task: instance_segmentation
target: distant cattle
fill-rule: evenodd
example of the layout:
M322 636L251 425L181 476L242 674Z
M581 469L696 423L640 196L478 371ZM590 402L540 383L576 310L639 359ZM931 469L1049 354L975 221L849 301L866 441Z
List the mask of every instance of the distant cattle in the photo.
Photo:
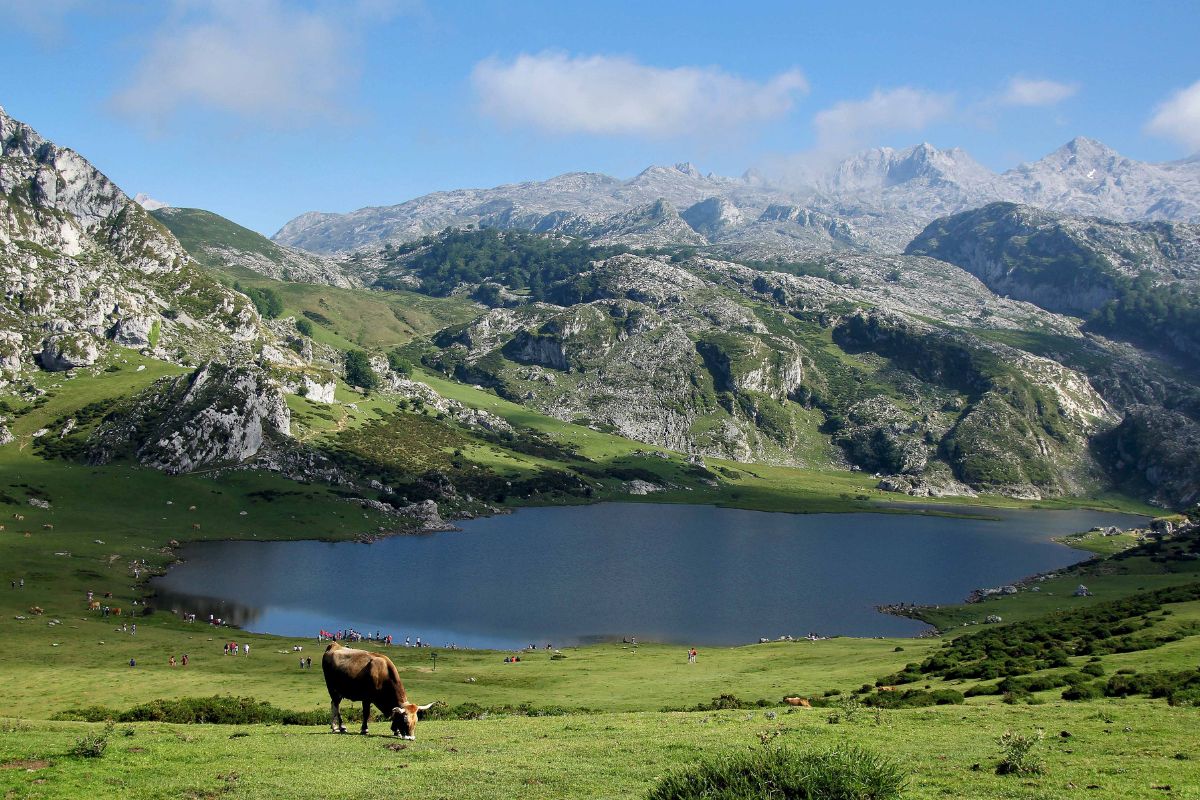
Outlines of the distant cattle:
M24 515L18 513L14 513L12 518L18 521L22 521L25 519Z
M114 616L121 616L121 607L111 607L110 614Z
M193 530L197 530L195 531L201 530L201 525L198 523L193 523L191 527L192 529Z
M787 697L783 699L788 705L800 707L811 707L811 703L807 698L801 697Z
M102 604L98 600L94 600L89 602L88 606L89 610L94 610L92 611L100 610Z
M345 647L334 641L327 647L322 659L322 667L331 702L331 729L336 733L346 733L339 710L341 700L361 701L363 705L362 734L367 734L372 703L391 720L392 734L410 740L415 739L415 726L417 721L433 704L419 706L408 701L404 687L393 662L386 655Z
M54 525L50 523L44 523L41 528L48 530L52 530L54 529Z
M897 687L893 685L887 686L879 686L878 689L881 692L895 692Z

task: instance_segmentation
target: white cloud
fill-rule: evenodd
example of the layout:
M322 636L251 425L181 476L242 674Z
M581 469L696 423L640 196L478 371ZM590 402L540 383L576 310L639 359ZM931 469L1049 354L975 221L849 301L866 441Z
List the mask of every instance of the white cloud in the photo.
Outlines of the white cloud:
M1079 85L1043 79L1033 79L1021 77L1012 77L1003 92L994 99L998 104L1006 106L1037 107L1053 106L1078 93Z
M343 109L342 98L357 74L353 52L355 26L386 9L380 2L318 5L312 12L274 0L213 0L204 3L179 1L165 26L154 34L128 85L113 97L113 106L121 113L162 127L179 109L196 107L280 126L301 125L320 119L336 118Z
M724 131L781 117L791 110L797 96L808 92L808 83L799 70L787 71L761 83L731 75L715 67L686 67L664 68L643 65L630 58L614 56L573 56L549 52L535 55L521 54L509 63L490 58L476 65L472 77L482 112L504 123L529 126L553 133L582 133L602 135L645 135L663 137Z
M918 131L949 115L953 109L953 96L909 87L901 87L888 90L875 90L867 99L840 102L817 113L814 119L817 137L817 148L823 150L849 150L860 146L875 136L892 131Z
M20 27L43 38L58 34L66 15L82 4L82 0L0 0L0 14L7 23Z
M1191 150L1200 152L1200 80L1190 86L1176 92L1157 107L1153 116L1145 127L1146 131L1154 135L1175 140Z

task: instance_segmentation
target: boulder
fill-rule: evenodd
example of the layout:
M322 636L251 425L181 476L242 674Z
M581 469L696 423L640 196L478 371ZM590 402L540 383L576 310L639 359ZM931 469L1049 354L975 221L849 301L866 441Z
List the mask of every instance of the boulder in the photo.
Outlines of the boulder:
M114 328L113 335L113 341L122 346L140 349L153 346L152 339L156 339L155 332L155 323L157 318L148 316L132 316L121 319Z
M41 366L48 371L66 371L74 368L93 365L99 359L99 349L94 338L87 333L63 333L45 338L39 360Z

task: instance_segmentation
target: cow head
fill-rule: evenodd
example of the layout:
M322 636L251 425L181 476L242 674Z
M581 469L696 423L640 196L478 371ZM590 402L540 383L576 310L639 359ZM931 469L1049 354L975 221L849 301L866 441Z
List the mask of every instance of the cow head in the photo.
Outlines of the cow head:
M415 740L415 727L418 720L432 707L433 703L420 706L407 702L400 706L394 708L391 715L391 728L394 735L409 740Z

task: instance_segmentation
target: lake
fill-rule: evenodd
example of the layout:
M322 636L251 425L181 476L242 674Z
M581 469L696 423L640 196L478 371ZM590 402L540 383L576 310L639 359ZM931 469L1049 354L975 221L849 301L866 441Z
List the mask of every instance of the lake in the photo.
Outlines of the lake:
M626 637L694 645L740 644L785 635L909 636L923 630L921 623L878 613L873 606L896 602L959 603L972 589L999 585L1084 560L1088 554L1049 541L1051 537L1102 525L1133 526L1145 521L1134 515L1087 511L969 509L990 518L955 518L925 514L784 514L698 506L608 502L588 506L538 508L461 523L462 532L392 537L374 543L276 542L205 542L184 547L183 562L155 581L159 607L220 617L253 631L299 636L346 628L413 638L435 646L510 648L551 643L557 646Z

